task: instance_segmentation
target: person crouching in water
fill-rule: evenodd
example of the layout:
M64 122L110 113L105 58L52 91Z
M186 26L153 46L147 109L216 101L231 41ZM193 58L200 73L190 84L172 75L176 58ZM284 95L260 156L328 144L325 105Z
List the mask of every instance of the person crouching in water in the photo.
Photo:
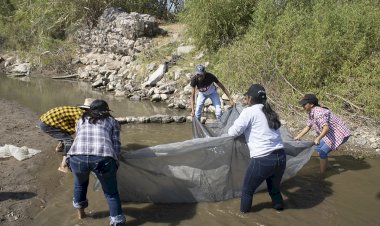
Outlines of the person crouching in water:
M283 210L283 198L280 189L280 183L286 167L286 156L279 129L281 126L278 115L270 106L267 102L266 90L259 84L253 84L244 95L246 103L248 107L244 109L231 127L229 128L228 133L231 136L237 136L244 134L250 153L250 162L245 174L242 190L240 211L243 213L249 212L251 208L253 195L255 191L265 179L267 186L267 190L272 200L273 208L277 210Z
M73 173L75 182L74 191L73 206L78 209L78 217L82 218L86 217L84 210L88 205L87 194L87 190L89 182L89 176L91 171L95 173L101 184L103 192L108 203L110 214L110 225L124 225L126 219L122 211L120 198L118 190L116 173L118 168L118 157L120 153L120 124L111 116L107 102L103 100L94 100L90 106L89 110L83 114L82 118L78 121L77 126L76 136L72 146L68 153L69 157L69 167Z
M304 109L308 113L308 117L307 126L293 139L298 140L306 134L307 134L312 127L318 135L314 140L314 144L316 145L316 150L319 154L320 160L320 172L323 176L327 168L328 164L328 155L332 150L336 150L337 148L348 140L351 134L350 130L343 121L332 113L329 109L321 107L318 102L317 97L313 94L306 94L303 98L299 103Z

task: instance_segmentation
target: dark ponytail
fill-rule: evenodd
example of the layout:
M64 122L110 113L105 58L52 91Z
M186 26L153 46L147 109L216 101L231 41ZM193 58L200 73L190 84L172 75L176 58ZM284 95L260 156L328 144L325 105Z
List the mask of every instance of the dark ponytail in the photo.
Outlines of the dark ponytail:
M278 114L273 110L267 102L267 100L266 95L262 97L260 96L257 98L253 98L253 101L254 103L263 104L263 106L262 110L265 115L268 122L268 125L270 129L278 130L281 126L281 122L280 122Z
M266 117L268 124L269 128L272 129L276 130L280 128L281 126L281 122L280 122L278 114L273 110L267 102L267 97L265 89L262 85L258 84L253 84L244 95L250 96L251 98L251 104L263 104L263 106L262 110Z
M269 104L266 101L262 104L264 105L262 109L267 119L269 128L276 130L280 128L281 126L281 122L280 122L278 114L271 108Z

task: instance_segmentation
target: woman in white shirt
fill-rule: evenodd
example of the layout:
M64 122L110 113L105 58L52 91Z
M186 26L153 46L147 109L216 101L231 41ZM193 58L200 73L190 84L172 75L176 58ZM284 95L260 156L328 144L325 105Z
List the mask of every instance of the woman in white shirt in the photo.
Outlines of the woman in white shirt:
M279 129L281 126L278 115L270 106L267 102L266 92L263 86L254 83L245 94L245 100L248 107L244 109L234 123L232 127L229 128L228 133L231 136L237 136L244 134L250 153L251 160L246 172L242 189L241 204L240 211L244 213L249 212L251 208L253 195L255 191L265 179L266 180L268 192L272 200L273 208L277 210L283 210L283 199L280 190L280 183L286 167L286 156L283 149L283 145Z

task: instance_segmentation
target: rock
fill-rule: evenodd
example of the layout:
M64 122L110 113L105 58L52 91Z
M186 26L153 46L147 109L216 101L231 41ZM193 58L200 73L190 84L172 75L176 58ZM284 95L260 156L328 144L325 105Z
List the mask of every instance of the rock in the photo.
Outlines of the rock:
M196 46L190 45L186 46L181 46L177 48L176 54L179 55L187 54L191 52L195 47Z
M161 101L161 95L159 94L154 94L151 98L150 100L153 102L157 102Z
M187 122L186 121L186 117L182 116L173 116L173 118L174 122L179 123Z
M149 123L150 122L150 118L148 117L137 117L137 122L142 123Z
M162 115L152 115L154 116L150 116L150 122L155 123L162 123Z
M174 119L171 117L167 115L163 115L162 118L162 123L169 123L174 122Z
M13 65L13 68L9 70L10 75L11 74L18 75L30 75L31 64L29 63L23 63L21 64L17 64Z
M145 87L148 86L152 86L156 85L156 83L162 79L167 70L167 64L165 63L163 64L161 64L155 72L150 75L149 74L148 80L141 86Z
M140 101L141 99L141 97L137 95L134 95L130 97L130 100L133 101Z
M168 95L166 94L160 94L161 101L162 100L164 101L168 99Z

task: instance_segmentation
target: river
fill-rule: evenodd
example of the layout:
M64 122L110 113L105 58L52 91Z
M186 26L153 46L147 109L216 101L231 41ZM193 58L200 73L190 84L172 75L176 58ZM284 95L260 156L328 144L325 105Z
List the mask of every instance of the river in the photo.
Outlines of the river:
M127 217L127 225L269 225L346 225L350 226L363 225L373 225L380 226L380 159L369 159L359 160L335 152L330 159L332 167L325 179L318 178L319 162L318 158L315 154L297 176L283 183L282 191L285 198L285 211L278 212L270 208L270 199L266 191L254 195L252 211L246 215L239 212L240 199L234 199L213 203L175 204L123 203L123 209ZM87 83L72 81L61 81L44 78L33 78L29 81L23 81L4 77L0 77L0 98L14 100L40 114L55 106L66 105L81 105L86 97L101 98L106 100L109 104L115 117L134 116L149 116L155 114L186 115L188 112L169 109L163 104L152 103L148 101L134 102L124 99L116 98L103 92L93 90ZM71 175L66 175L62 180L56 195L34 219L35 225L57 226L76 225L108 225L108 208L102 193L96 192L89 189L88 198L91 204L86 210L89 217L83 220L77 219L71 204L73 188L73 179ZM181 124L134 124L122 126L122 147L127 150L159 144L175 142L191 139L191 125L187 123Z

